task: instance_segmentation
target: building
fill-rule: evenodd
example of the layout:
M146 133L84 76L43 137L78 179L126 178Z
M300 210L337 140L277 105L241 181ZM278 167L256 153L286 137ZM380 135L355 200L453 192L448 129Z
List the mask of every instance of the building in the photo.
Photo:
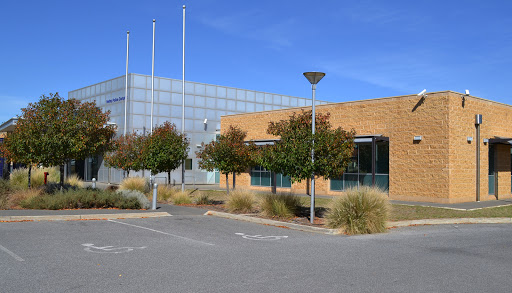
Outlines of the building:
M209 184L218 182L218 174L198 169L195 153L203 142L208 143L215 139L220 132L220 116L251 112L275 110L284 108L305 106L311 104L311 99L288 96L222 86L193 82L185 82L185 131L190 141L189 159L186 160L186 170L185 180L187 184ZM102 109L111 111L111 121L118 126L118 136L124 132L124 115L125 75L117 78L112 79L68 92L68 98L74 98L84 102L95 101ZM151 76L136 74L128 74L127 124L127 134L135 131L141 134L149 133L151 124ZM182 80L158 77L154 77L154 98L153 119L154 125L160 125L167 120L175 124L181 130L182 106ZM76 173L86 180L96 179L101 182L110 182L114 183L122 181L122 171L105 167L102 157L92 157L82 161L72 161L69 167L71 173ZM177 170L171 173L171 181L181 182L181 171ZM149 172L130 172L130 176L149 176ZM167 177L164 173L157 176L157 182L164 183ZM319 104L326 103L320 100Z
M316 111L331 114L330 122L335 127L341 127L346 130L354 129L357 134L353 158L343 177L335 180L316 180L316 189L319 194L339 195L350 186L375 185L387 191L390 199L400 200L451 203L511 198L511 182L512 106L450 91L429 93L423 96L412 95L320 105L316 107ZM268 122L286 119L293 113L310 107L295 108L222 116L220 129L227 129L229 125L236 125L248 132L247 140L268 140L277 139L266 133ZM272 183L270 172L257 166L237 177L237 186L258 190L268 190ZM289 179L278 174L276 184L279 190L307 193L307 181L291 185ZM224 175L220 185L225 185Z

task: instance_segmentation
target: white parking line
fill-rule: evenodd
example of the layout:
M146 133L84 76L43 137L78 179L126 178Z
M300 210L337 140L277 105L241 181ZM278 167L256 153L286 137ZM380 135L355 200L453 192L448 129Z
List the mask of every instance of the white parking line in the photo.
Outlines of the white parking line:
M18 261L23 262L24 260L24 259L20 257L6 248L1 245L0 244L0 249L4 251L5 252L10 255Z
M164 232L149 228L135 225L117 221L113 220L109 220L107 221L112 222L126 225L139 228L144 229L155 232L171 236L189 241L195 242L207 245L214 246L215 244L205 242L197 240L192 239L185 237L177 235Z

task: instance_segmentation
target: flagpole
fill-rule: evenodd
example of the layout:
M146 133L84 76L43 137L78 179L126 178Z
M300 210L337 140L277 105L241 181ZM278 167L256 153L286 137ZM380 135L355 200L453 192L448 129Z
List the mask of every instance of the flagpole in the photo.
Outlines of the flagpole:
M151 88L151 117L150 122L151 124L150 129L150 133L152 133L153 127L153 121L154 101L154 70L155 50L155 24L156 20L154 18L153 21L153 34L152 53L152 69Z
M127 37L126 56L126 66L125 85L125 95L124 102L125 100L124 107L124 126L123 135L126 136L127 132L127 110L128 90L128 71L129 51L129 31L127 31Z
M185 15L186 7L187 6L183 5L183 39L182 43L183 47L182 52L183 56L182 61L182 126L182 135L186 134L185 133ZM186 191L185 190L185 162L183 159L182 164L182 192Z

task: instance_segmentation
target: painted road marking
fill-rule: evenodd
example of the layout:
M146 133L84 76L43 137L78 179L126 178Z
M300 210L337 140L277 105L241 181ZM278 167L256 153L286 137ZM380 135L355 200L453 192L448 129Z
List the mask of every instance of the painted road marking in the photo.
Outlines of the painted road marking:
M24 260L24 259L20 257L6 248L1 245L0 244L0 249L4 251L5 252L10 255L18 261L23 262Z
M107 220L110 222L119 223L117 224L122 224L138 228L143 229L166 235L178 238L188 241L195 242L206 245L214 246L215 244L210 243L197 240L181 236L164 232L149 228L135 225L117 221L113 220Z
M143 249L147 247L116 247L112 246L98 247L94 246L94 244L88 243L84 243L86 244L82 244L82 246L85 246L84 250L89 252L98 253L123 253L132 251L136 249Z
M252 240L279 240L288 238L288 236L271 236L253 235L247 235L243 233L234 233L237 235L242 236L242 238Z

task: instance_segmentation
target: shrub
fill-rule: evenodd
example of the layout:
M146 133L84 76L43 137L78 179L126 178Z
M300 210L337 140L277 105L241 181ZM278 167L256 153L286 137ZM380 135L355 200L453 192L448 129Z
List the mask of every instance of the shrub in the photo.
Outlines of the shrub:
M35 197L39 196L41 193L41 189L32 188L30 189L19 189L14 191L7 197L8 199L7 203L8 207L9 208L13 209L14 208L19 208L20 206L23 201L30 200Z
M146 196L142 193L140 191L132 190L119 190L115 193L117 193L124 197L125 198L136 198L140 204L140 208L145 209L149 209L151 206L150 202Z
M82 188L83 186L83 181L77 176L79 175L74 174L69 176L68 176L65 181L65 183L75 187Z
M230 212L243 213L247 213L251 212L254 208L254 194L253 192L241 189L235 189L230 193L228 198L226 202L226 207Z
M175 193L179 192L178 189L168 185L158 185L157 194L157 200L166 202L170 200Z
M146 178L138 177L129 177L124 179L121 183L119 187L120 190L134 190L139 191L142 193L147 193L150 191L149 188L148 180Z
M192 199L187 191L183 192L182 191L178 191L172 195L172 200L175 205L190 204L192 204Z
M61 193L57 193L53 195L46 194L28 199L21 202L21 206L24 208L35 209L50 209L54 210L59 209L101 208L139 209L142 208L141 204L138 198L134 196L130 196L126 197L120 194L100 190L81 189L77 190L68 190Z
M201 192L195 199L195 203L198 205L207 205L211 204L212 201L207 193Z
M61 191L61 188L60 183L52 182L50 182L42 188L43 192L47 194L54 194ZM78 188L78 187L70 185L71 184L65 183L64 183L62 187L62 191L75 190L79 189Z
M265 194L262 200L261 205L261 209L263 214L270 217L292 217L296 215L299 211L301 206L301 202L300 198L292 194L286 193L280 193L278 194Z
M366 187L362 187L358 189L353 188L346 191L346 195L338 198L333 199L329 211L326 216L328 226L332 228L337 228L342 229L349 234L363 234L378 233L386 231L386 222L388 217L390 206L386 196L382 191L376 188Z

